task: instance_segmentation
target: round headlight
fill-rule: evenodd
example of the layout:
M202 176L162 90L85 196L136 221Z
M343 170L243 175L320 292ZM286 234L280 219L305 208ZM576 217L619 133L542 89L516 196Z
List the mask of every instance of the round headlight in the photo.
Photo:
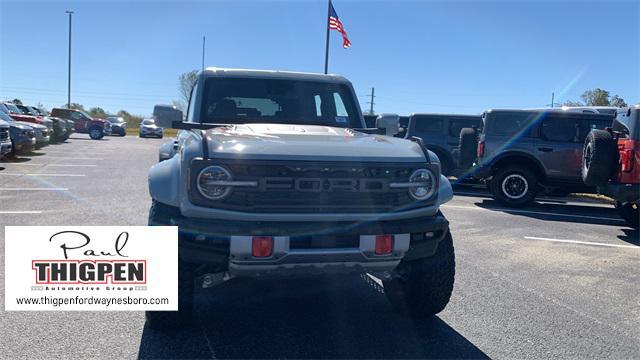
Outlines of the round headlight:
M201 195L210 200L219 200L229 195L231 188L230 186L224 186L219 184L220 182L231 181L232 177L229 171L222 167L218 166L209 166L201 170L196 180L197 188Z
M416 183L416 186L412 186L409 188L409 192L412 197L417 200L425 200L432 196L435 191L435 176L432 171L425 169L419 169L414 171L411 175L409 179L410 183Z

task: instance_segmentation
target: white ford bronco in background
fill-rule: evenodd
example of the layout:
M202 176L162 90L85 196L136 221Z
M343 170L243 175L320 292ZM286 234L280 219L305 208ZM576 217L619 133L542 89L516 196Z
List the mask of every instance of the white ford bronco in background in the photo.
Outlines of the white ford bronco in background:
M450 182L441 175L439 159L418 138L402 139L391 137L398 131L398 117L393 115L380 116L375 124L379 129L365 128L363 117L351 83L341 76L272 71L209 68L200 73L193 88L185 119L179 110L163 112L156 120L160 126L180 129L176 140L163 145L160 150L160 162L149 170L149 189L152 200L148 224L179 226L179 311L149 311L146 315L149 327L165 329L187 324L193 314L195 279L202 279L205 285L244 277L257 278L333 275L339 276L351 273L369 273L381 279L388 298L398 310L412 317L430 317L446 307L453 289L455 266L454 251L447 221L438 208L453 197Z

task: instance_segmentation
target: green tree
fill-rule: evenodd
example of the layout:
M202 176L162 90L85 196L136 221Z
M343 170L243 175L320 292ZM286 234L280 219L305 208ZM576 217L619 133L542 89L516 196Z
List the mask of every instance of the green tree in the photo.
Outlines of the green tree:
M610 104L611 106L620 107L627 107L628 105L622 98L617 95L614 95L611 99Z
M20 99L15 98L15 100L14 98L11 102L14 104L19 105L23 105L23 104Z
M562 104L565 106L607 106L624 107L628 105L619 95L615 95L612 97L610 97L610 92L603 89L598 88L591 90L586 90L581 96L584 103L576 101L566 101Z
M88 112L92 117L103 118L107 117L108 115L102 108L98 107L91 107Z
M71 103L68 108L78 110L85 111L85 109L83 105L78 103ZM59 107L63 108L67 108L67 105L65 104Z
M181 74L178 79L178 88L180 96L180 100L181 106L178 108L186 109L188 105L192 89L195 83L196 83L198 71L197 70L193 70L188 72Z
M610 94L609 91L598 88L594 89L585 91L581 96L582 99L587 106L609 106L610 104L609 98Z

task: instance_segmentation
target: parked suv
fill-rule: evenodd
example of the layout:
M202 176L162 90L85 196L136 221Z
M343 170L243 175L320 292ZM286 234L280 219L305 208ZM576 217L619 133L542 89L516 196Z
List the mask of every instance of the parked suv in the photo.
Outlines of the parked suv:
M438 209L453 196L450 182L441 174L438 158L416 139L402 139L368 133L351 83L341 76L252 70L207 69L199 74L191 95L185 122L175 120L173 127L181 129L177 141L164 144L160 151L167 158L151 168L149 174L149 190L152 198L149 225L171 225L179 227L179 310L175 312L147 312L148 326L171 329L190 320L194 305L194 276L207 273L208 283L243 278L343 275L350 273L372 273L382 279L388 299L400 310L413 317L429 317L444 309L452 293L455 269L453 244L447 221ZM387 133L398 133L398 115L378 118L378 125ZM162 115L155 120L162 126L169 126ZM173 119L182 119L181 111L175 109Z
M109 135L111 132L111 127L109 122L105 120L92 118L92 117L83 111L75 109L55 108L51 110L51 116L74 121L74 128L75 132L89 134L90 138L96 140L102 139L105 135Z
M109 116L106 120L110 122L111 126L111 134L113 135L126 136L126 130L127 124L124 119L123 117L115 116Z
M8 154L12 151L12 146L10 136L10 123L6 122L4 117L0 117L0 159L4 158Z
M478 115L429 114L412 114L409 118L407 137L415 136L421 138L425 143L428 149L434 152L439 158L442 165L442 173L446 176L458 175L465 167L458 167L460 133L463 128L481 128L482 118Z
M618 109L616 117L611 126L605 130L592 130L587 137L584 146L582 162L582 176L585 183L592 186L598 186L598 192L607 195L615 200L615 206L621 217L627 221L633 227L637 228L639 223L640 191L640 105L623 109Z
M560 111L528 110L489 110L483 113L483 125L476 136L474 129L466 129L461 132L460 143L460 158L468 159L476 149L476 165L473 171L473 176L478 179L487 180L491 192L496 200L509 206L521 206L533 202L539 191L543 188L552 194L567 194L573 192L594 192L595 188L586 186L581 177L581 168L582 146L587 135L591 129L603 129L611 124L612 116L608 115Z
M9 136L11 147L10 145L11 150L6 156L13 157L18 154L22 154L29 153L36 145L36 140L35 133L32 127L16 121L1 109L0 110L0 119L9 125ZM0 133L0 143L2 143L2 149L6 150L6 143L3 143L2 139L4 139L4 134Z
M57 141L64 141L68 138L67 131L67 121L63 119L53 117L49 117L46 113L35 107L31 106L16 105L25 114L36 116L40 116L52 122L52 126L49 130L52 142Z

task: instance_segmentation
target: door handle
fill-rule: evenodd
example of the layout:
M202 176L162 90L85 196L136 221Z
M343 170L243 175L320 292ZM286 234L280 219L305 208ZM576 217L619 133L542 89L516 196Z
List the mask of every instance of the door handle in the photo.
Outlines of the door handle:
M553 148L543 147L538 148L539 151L546 152L552 152L553 150Z

